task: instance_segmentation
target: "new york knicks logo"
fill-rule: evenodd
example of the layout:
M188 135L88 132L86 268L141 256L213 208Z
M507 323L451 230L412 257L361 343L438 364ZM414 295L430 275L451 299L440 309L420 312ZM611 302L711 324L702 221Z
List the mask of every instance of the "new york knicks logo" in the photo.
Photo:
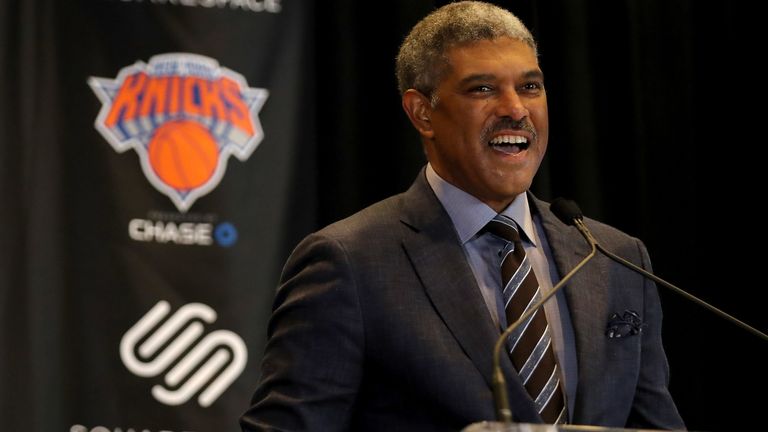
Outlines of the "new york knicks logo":
M241 161L245 161L260 143L264 134L257 115L269 95L267 89L249 88L243 76L219 65L216 60L198 55L182 53L171 53L151 57L148 64L140 61L121 70L116 79L92 77L87 81L103 105L95 123L96 128L118 153L132 148L138 153L144 173L153 186L169 197L181 213L187 211L196 199L214 189L223 177L229 155L233 154Z

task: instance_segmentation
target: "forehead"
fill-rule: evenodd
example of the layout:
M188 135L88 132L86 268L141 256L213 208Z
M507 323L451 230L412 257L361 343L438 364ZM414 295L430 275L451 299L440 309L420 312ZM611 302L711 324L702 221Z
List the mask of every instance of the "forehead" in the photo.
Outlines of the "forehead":
M480 74L512 73L513 74L524 73L528 74L533 71L540 71L537 57L533 48L520 40L505 37L495 39L484 40L458 45L447 49L445 55L449 68L448 75L460 79L465 75Z

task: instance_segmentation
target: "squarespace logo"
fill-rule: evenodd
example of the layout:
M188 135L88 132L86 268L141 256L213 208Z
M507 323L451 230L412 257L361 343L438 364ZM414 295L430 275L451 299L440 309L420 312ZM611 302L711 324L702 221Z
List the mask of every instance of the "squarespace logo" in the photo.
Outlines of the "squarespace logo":
M181 405L197 395L197 401L201 407L208 407L219 397L242 372L247 362L247 349L242 339L236 334L228 330L218 330L206 333L204 323L213 323L218 317L213 309L203 303L188 303L169 316L171 308L168 302L160 301L124 334L120 344L120 357L128 370L140 377L163 377L163 384L153 385L151 395L158 401L167 405Z

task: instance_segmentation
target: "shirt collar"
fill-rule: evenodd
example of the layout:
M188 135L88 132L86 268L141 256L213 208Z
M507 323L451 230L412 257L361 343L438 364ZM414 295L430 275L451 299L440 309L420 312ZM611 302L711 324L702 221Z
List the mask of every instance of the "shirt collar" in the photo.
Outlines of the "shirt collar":
M434 170L431 165L427 163L426 176L428 183L447 212L453 223L462 244L470 240L490 221L496 216L496 212L486 204L470 194L445 181ZM501 212L515 221L521 228L525 236L535 247L533 222L526 193L524 191L514 199L510 205Z

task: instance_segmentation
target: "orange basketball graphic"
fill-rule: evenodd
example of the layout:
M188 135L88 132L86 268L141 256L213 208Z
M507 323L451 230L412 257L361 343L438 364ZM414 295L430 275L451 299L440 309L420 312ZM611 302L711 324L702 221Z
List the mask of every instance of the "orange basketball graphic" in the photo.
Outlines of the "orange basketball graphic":
M207 182L213 175L218 162L219 148L214 138L205 127L196 122L188 120L177 120L167 122L158 127L149 143L148 149L150 165L161 181L173 188L179 190L189 190L199 187Z

